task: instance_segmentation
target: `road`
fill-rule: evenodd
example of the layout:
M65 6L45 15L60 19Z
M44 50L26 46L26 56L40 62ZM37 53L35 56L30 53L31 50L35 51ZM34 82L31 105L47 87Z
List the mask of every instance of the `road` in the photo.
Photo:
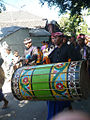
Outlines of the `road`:
M24 101L26 100L20 101L13 97L13 95L11 91L10 85L10 81L8 82L6 82L3 87L3 91L5 96L9 101L9 104L7 109L3 109L1 108L3 104L3 102L0 102L0 120L46 120L47 116L47 106L46 101ZM72 103L73 109L78 110L82 110L82 111L90 113L90 96L87 100L77 101L75 101Z
M46 120L47 114L47 108L46 101L28 101L26 100L20 101L15 98L14 97L11 91L11 85L10 81L8 82L9 81L5 81L3 88L3 92L6 98L8 99L9 103L8 107L7 109L3 109L1 108L3 104L3 102L0 102L0 120Z

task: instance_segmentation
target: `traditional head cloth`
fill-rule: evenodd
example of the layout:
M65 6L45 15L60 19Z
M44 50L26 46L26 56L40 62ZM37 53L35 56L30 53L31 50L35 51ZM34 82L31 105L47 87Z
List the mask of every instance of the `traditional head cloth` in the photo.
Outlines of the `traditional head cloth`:
M31 42L32 42L32 39L28 37L24 39L24 44Z
M80 34L77 36L77 40L82 39L80 40L85 40L85 38L86 38L84 34Z
M54 37L58 36L62 36L65 35L61 32L56 32L55 34L54 32Z

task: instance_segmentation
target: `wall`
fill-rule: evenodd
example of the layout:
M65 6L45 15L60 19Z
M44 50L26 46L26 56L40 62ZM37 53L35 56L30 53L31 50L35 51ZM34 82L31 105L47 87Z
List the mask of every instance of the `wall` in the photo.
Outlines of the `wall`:
M7 44L11 47L13 53L14 49L15 50L19 51L19 55L22 56L24 51L25 46L24 46L23 42L25 38L29 36L29 32L28 29L21 29L17 31L12 34L8 35L9 36L5 37L1 40L1 45L5 40ZM50 38L47 37L32 37L31 36L33 45L37 46L41 46L41 41L45 40L46 41Z
M20 56L24 55L23 54L24 48L23 40L28 36L29 36L29 34L28 29L21 29L17 31L12 34L9 35L1 40L1 45L5 40L6 42L10 47L12 50L12 52L15 50L19 51Z
M42 43L41 45L41 41L48 41L49 37L32 37L31 36L33 45L41 47Z

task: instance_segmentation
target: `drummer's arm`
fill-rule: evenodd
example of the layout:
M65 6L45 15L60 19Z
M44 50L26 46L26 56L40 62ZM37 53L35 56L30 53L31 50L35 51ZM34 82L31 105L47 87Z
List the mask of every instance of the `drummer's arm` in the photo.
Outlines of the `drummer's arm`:
M31 58L29 58L29 62L31 62L35 60L36 62L37 60L37 54L34 54L34 56L33 54Z

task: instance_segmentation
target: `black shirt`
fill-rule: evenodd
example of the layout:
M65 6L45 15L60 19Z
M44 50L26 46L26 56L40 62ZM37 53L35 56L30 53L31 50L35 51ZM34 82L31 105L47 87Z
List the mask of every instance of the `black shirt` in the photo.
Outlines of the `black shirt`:
M72 54L73 60L76 61L81 60L80 48L78 44L77 43L75 47L73 43L72 42L69 46L69 48Z
M72 60L72 56L68 45L67 44L63 44L59 49L58 47L54 49L54 50L49 56L51 63L65 62L67 62L69 61L67 60L71 58Z

